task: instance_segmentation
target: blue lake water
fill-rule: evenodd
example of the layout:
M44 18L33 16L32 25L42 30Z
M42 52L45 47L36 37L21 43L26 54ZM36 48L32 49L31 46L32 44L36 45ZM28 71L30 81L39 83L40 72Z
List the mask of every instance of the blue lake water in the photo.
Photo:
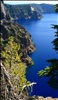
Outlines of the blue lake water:
M27 70L27 74L26 76L28 81L35 82L37 82L37 84L33 86L33 91L31 95L38 95L46 97L47 96L58 97L58 90L55 90L48 85L47 82L49 79L50 78L44 77L39 78L38 74L37 74L39 70L44 69L46 66L51 65L45 61L52 58L57 58L57 55L54 49L53 48L53 44L51 43L54 39L55 38L54 36L55 34L53 33L57 31L56 30L50 27L52 27L51 25L53 24L57 24L57 19L58 15L56 14L44 14L42 19L40 20L17 20L18 23L25 27L27 31L31 34L33 41L36 47L36 51L29 56L33 59L34 63L34 65L29 67Z

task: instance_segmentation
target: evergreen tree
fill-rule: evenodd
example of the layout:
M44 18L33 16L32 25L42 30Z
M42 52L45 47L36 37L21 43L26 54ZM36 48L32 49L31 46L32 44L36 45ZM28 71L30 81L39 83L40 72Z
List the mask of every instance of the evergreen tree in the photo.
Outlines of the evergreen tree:
M27 84L26 75L25 77L26 71L26 67L22 62L20 58L22 55L22 53L18 54L18 51L20 51L20 45L18 45L15 41L14 43L14 39L11 35L11 37L9 37L8 42L4 48L4 50L2 52L2 57L4 58L3 62L5 67L9 74L11 81L15 88L15 89L19 91L20 90L21 91L23 86L26 84Z
M49 79L48 83L52 88L57 89L58 89L58 58L54 58L54 59L47 60L47 62L51 63L51 65L46 67L45 69L38 72L39 76L45 76L49 77ZM55 38L52 42L54 46L55 51L56 49L57 55L58 57L58 25L53 25L52 29L53 28L57 30L55 33ZM55 11L58 12L58 4L56 5L55 6Z

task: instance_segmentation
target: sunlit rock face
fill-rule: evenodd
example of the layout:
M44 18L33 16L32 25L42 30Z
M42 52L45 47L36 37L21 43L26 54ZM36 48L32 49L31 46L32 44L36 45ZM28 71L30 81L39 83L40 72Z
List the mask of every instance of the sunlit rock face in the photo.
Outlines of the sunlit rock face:
M1 2L0 0L0 5L1 3L0 8L0 13L1 17L0 15L0 20L6 19L6 20L10 21L11 19L11 17L8 11L4 5L3 1Z

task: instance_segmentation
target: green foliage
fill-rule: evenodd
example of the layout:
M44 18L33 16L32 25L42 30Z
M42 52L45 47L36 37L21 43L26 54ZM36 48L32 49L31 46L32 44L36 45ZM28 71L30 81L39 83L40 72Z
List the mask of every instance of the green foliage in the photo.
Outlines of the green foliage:
M43 70L39 71L38 74L41 78L41 76L45 76L49 77L48 83L49 85L50 86L55 89L58 89L58 59L52 59L47 61L51 63L51 65L47 67Z
M54 48L57 52L58 54L58 38L57 38L52 41L52 42L54 46Z
M58 4L56 4L55 7L55 11L58 12Z
M56 59L51 59L46 61L52 64L50 66L45 68L45 69L38 72L39 76L49 76L50 78L48 82L49 85L53 88L58 89L58 58L54 58ZM53 28L57 30L57 32L54 32L57 34L55 35L56 37L52 42L54 46L54 48L57 52L58 55L58 25L53 25L52 29ZM55 7L56 11L57 13L58 11L58 3Z
M26 67L22 62L20 58L22 55L22 53L18 54L18 51L20 51L20 45L18 45L15 41L14 43L14 39L11 35L11 37L9 37L8 42L5 47L3 51L2 52L2 56L4 57L4 61L3 62L7 71L9 72L9 74L11 81L15 88L15 89L19 91L20 90L21 91L23 86L26 84L27 84L26 75L25 77L26 71Z
M48 65L45 69L38 72L39 76L43 76L46 75L44 76L48 75L48 74L51 70L51 69Z
M56 25L52 24L53 27L51 27L58 30L58 25Z

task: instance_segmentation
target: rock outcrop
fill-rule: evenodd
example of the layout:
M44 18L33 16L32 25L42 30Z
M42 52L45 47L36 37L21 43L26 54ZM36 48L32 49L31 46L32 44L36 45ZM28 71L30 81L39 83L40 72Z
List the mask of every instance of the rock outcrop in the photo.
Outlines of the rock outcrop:
M11 82L9 75L4 66L2 63L0 63L1 73L0 72L1 78L0 87L1 95L0 100L58 100L58 98L47 97L45 98L42 96L31 96L29 97L27 92L23 91L21 93L17 94Z
M10 21L11 19L11 17L8 10L7 10L2 1L0 1L0 13L1 17L0 15L0 20L6 19L6 20Z
M20 44L21 49L20 53L21 51L23 55L22 55L21 59L24 64L25 62L25 65L30 65L33 63L32 59L27 55L35 50L35 47L32 41L31 35L27 32L25 28L24 28L20 25L15 22L13 22L9 13L8 12L8 11L4 5L3 2L0 1L1 3L1 7L0 5L1 11L0 15L1 14L0 22L1 20L0 28L1 26L0 34L1 38L7 42L8 38L11 36L13 36L15 38L15 42L19 44ZM21 93L17 94L15 89L14 88L13 84L12 84L9 72L8 72L3 64L0 64L1 74L1 84L0 82L1 95L0 99L3 100L28 100L29 96L28 98L27 91L25 94L25 91ZM0 62L2 60L1 56L0 58ZM2 37L1 35L2 32ZM3 50L3 45L2 48ZM0 48L1 50L1 46ZM27 66L23 66L25 67Z
M34 62L32 60L28 55L28 54L34 52L35 48L34 43L33 45L33 41L31 35L27 32L25 28L24 28L20 25L17 23L12 21L11 18L11 17L8 11L4 5L5 4L1 3L1 23L0 27L1 27L2 38L5 40L9 38L9 36L14 36L16 42L20 44L21 48L21 50L23 54L21 58L21 59L26 65L30 65Z
M1 76L0 89L1 93L0 96L0 100L28 100L28 98L29 98L27 93L23 92L22 92L18 94L16 92L13 85L12 86L11 80L9 74L2 63L0 63L1 73L0 72Z
M33 19L31 20L37 19L41 19L42 17L42 16L38 10L36 8L35 10L35 6L34 8L31 4L25 4L23 5L5 5L9 11L12 17L16 19Z
M18 5L7 5L9 4L5 5L9 11L12 17L12 18L19 19L41 19L42 17L42 13L55 13L55 9L53 4L32 4ZM11 11L11 9L12 9L12 10Z
M6 9L4 6L3 2L0 1L1 3L1 8L2 6L1 13L2 11L1 15L2 13L1 21L2 21L0 26L1 28L0 34L1 32L2 34L2 38L7 41L8 37L10 36L14 36L15 38L15 40L16 42L21 44L21 50L23 54L22 58L21 58L23 62L27 65L31 64L31 60L32 61L30 57L29 58L28 53L30 53L34 51L35 49L34 45L32 41L32 39L30 35L25 29L26 28L24 28L20 25L16 24L18 23L12 22L10 15L6 12L8 11L4 9ZM0 92L1 92L0 96L0 100L58 100L57 98L53 99L50 97L45 98L40 96L31 96L29 97L27 92L25 90L21 92L18 94L17 93L15 90L13 85L12 84L11 79L8 72L5 67L2 63L2 58L0 57L0 62L1 60L0 67L1 71L0 76L1 76L0 80L1 78L0 83ZM0 55L1 57L1 46L0 48ZM6 17L7 15L8 17L9 18Z
M33 7L42 14L43 13L44 15L44 13L48 14L55 13L55 8L53 4L47 4L43 3L41 4L32 4L32 8Z
M1 62L0 64L1 72L1 81L0 85L1 95L0 100L58 100L58 98L47 97L45 98L41 96L30 96L29 98L28 94L28 92L27 94L24 90L24 93L22 90L22 92L18 94L16 93L14 88L11 82L9 75L4 66Z

